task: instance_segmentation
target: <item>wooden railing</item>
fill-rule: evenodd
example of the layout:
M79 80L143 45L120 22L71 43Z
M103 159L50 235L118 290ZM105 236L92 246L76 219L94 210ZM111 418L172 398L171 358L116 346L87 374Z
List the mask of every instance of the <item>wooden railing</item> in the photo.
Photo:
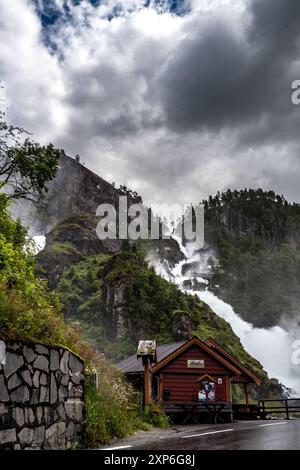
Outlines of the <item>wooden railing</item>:
M265 419L267 415L274 414L285 414L286 419L290 419L291 414L300 413L300 398L291 398L289 399L279 399L271 400L273 399L263 400L259 400L258 403L259 412L261 419Z

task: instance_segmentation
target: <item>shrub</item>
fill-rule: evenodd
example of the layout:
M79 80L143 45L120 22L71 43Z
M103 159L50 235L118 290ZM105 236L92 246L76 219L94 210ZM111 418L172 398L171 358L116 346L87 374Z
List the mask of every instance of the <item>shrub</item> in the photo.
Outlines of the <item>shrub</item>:
M98 373L101 372L98 391L93 384L87 383L86 387L85 404L86 417L85 428L85 445L88 447L94 447L98 444L107 442L115 437L123 437L132 433L137 429L141 427L141 419L139 409L138 401L134 399L133 388L114 367L103 359L99 364L98 360L97 369Z
M143 413L142 418L145 422L150 424L156 427L162 428L166 428L169 427L170 423L170 419L164 412L158 403L152 403L150 404L145 406Z

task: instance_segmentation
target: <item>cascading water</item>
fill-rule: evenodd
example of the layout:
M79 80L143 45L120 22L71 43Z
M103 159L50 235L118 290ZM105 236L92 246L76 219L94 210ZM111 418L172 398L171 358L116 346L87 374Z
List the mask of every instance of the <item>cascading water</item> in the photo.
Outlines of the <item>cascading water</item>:
M44 235L40 235L38 236L34 236L32 239L34 243L34 251L36 254L40 251L44 249L46 244L46 238Z
M270 377L275 377L286 386L290 388L298 395L300 394L300 367L293 365L292 360L293 349L292 344L295 339L295 332L291 328L288 332L280 326L276 326L269 329L257 328L245 321L236 314L231 306L220 299L213 293L209 289L209 280L211 268L210 261L212 259L217 260L212 250L196 250L194 244L187 244L183 246L181 238L171 235L177 242L184 257L183 261L171 268L167 261L160 262L154 255L149 256L149 261L154 267L159 275L172 282L176 283L181 290L196 295L204 302L218 315L227 321L231 326L234 332L240 339L244 347L251 355L259 360Z

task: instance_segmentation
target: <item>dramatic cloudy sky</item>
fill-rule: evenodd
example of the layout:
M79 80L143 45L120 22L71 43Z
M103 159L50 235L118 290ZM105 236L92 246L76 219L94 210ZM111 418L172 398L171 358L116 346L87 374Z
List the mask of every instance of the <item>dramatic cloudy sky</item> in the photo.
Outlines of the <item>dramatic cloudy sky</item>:
M218 190L248 186L270 188L284 194L291 200L300 201L300 107L291 104L291 83L300 77L300 0L162 0L158 1L132 0L0 0L0 77L5 81L9 120L33 132L35 138L43 142L51 141L71 155L79 153L86 165L107 179L120 184L125 183L139 191L147 202L194 202Z

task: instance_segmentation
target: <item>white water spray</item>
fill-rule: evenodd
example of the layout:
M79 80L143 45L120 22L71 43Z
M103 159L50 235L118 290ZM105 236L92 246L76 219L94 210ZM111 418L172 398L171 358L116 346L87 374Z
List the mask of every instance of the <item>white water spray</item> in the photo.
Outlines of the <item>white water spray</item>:
M44 235L40 235L38 236L34 236L32 239L34 243L34 250L35 254L36 254L42 250L43 250L46 244L46 238Z

